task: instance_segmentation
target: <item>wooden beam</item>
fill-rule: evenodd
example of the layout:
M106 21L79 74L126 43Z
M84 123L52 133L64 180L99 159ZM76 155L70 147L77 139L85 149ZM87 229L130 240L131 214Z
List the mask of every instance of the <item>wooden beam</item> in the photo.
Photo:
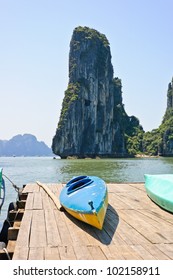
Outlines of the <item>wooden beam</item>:
M62 207L57 196L44 184L38 181L36 183L41 187L44 189L44 190L49 196L53 201L56 206L59 211L60 209L61 211Z
M20 209L20 210L15 211L17 210L11 210L8 215L8 218L10 222L15 221L21 221L24 213L24 209Z
M18 235L19 229L19 227L9 227L8 230L8 240L16 240Z
M18 209L25 209L26 200L19 200L17 203Z

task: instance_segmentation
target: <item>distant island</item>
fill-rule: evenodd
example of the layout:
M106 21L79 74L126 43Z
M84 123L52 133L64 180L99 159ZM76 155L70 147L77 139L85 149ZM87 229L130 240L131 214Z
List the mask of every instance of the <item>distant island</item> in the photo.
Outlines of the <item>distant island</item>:
M52 150L42 141L38 141L36 137L34 135L30 134L26 134L22 135L20 134L13 137L9 140L0 140L0 156L52 156Z

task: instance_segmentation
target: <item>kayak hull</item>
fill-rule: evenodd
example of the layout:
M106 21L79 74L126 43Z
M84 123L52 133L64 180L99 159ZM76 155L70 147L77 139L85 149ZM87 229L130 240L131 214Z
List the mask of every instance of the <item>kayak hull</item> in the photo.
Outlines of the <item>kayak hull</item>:
M98 212L99 213L85 213L79 212L69 209L65 207L64 207L68 213L77 219L82 221L95 227L99 229L102 229L105 216L107 208L108 202L108 195L107 195L103 204L101 208Z
M145 176L144 174L145 180L145 188L148 195L155 203L164 209L168 211L173 213L173 176L172 174L168 174L150 175L146 174Z

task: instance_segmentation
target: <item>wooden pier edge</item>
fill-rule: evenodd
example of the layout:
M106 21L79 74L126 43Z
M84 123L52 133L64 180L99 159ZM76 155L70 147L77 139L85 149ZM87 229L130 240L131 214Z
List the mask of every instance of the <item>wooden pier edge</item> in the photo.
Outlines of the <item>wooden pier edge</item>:
M145 191L143 183L123 183L119 184L115 183L107 184L108 188L109 203L104 223L103 230L99 230L73 218L68 213L59 211L60 207L59 200L56 206L51 196L58 198L64 184L45 184L38 182L37 183L27 184L23 190L17 211L11 211L10 215L13 223L8 232L8 243L6 249L11 259L16 260L31 260L35 259L44 260L108 260L173 260L173 214L167 212L159 207L150 200ZM0 259L8 259L6 253L0 249Z

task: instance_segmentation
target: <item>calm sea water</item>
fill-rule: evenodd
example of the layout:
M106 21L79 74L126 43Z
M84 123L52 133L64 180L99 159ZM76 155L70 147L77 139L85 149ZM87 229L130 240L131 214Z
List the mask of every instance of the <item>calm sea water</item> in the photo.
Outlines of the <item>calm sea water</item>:
M173 173L173 158L146 158L124 159L93 159L71 160L54 159L51 157L0 157L0 165L3 169L3 173L7 176L19 187L30 182L34 182L38 180L44 183L55 183L66 182L74 176L81 175L92 175L99 176L107 182L144 182L144 173L152 174ZM15 201L17 196L11 184L4 177L6 185L6 199L0 215L0 230L2 225L2 221L6 218L7 211L9 203Z

